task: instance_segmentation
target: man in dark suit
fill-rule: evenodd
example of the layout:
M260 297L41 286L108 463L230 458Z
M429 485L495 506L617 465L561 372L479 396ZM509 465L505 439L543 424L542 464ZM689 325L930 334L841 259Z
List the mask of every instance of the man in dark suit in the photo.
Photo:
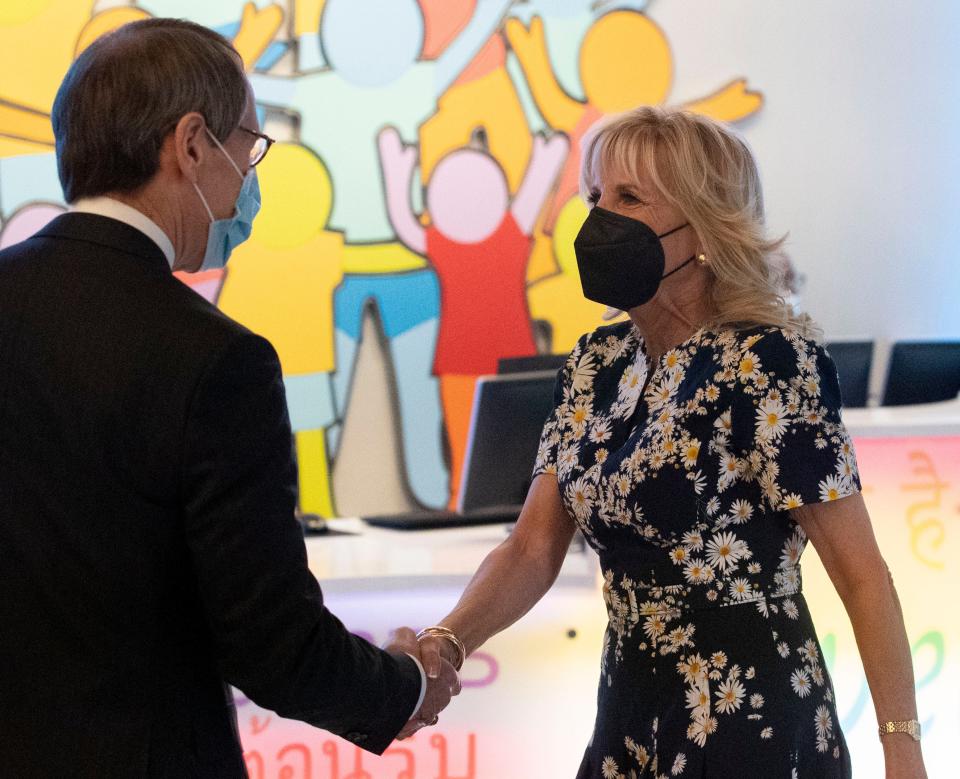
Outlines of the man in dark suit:
M70 209L30 239L0 252L0 715L0 775L12 777L246 777L229 683L262 706L334 732L375 753L424 724L432 724L460 685L449 664L429 683L419 666L417 640L410 629L399 629L385 651L354 636L325 608L320 588L308 569L302 534L294 515L296 476L279 362L271 344L231 320L175 279L170 270L218 266L246 233L259 201L253 168L270 146L259 130L252 97L237 54L219 35L188 22L158 19L131 24L91 45L72 66L57 96L53 116L60 176Z

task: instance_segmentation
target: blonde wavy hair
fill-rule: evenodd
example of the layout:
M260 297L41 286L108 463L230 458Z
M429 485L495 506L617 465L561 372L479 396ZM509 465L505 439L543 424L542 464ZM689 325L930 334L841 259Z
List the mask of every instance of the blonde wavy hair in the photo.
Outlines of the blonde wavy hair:
M756 163L747 143L727 125L706 117L678 109L645 106L612 117L591 130L584 143L580 188L585 200L598 188L602 169L611 165L629 173L644 171L665 200L680 210L697 234L712 275L708 321L703 324L711 330L766 325L789 328L808 338L821 338L820 329L807 314L797 314L786 301L787 281L781 247L786 237L767 238L762 190Z

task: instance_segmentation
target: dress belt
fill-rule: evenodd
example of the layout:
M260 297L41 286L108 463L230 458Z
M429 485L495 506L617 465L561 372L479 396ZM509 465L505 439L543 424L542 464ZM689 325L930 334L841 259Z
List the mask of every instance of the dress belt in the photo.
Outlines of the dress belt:
M753 604L788 598L802 593L802 585L799 567L786 571L777 570L782 581L775 581L767 577L760 587L739 598L731 598L726 587L721 591L709 586L676 581L677 568L644 566L643 579L615 566L604 585L604 597L609 612L616 608L622 618L628 616L635 619L650 616L659 616L674 619L684 613L713 610L720 608ZM710 600L706 595L715 592L714 600ZM667 579L667 583L660 583L660 577ZM603 565L605 571L612 570Z

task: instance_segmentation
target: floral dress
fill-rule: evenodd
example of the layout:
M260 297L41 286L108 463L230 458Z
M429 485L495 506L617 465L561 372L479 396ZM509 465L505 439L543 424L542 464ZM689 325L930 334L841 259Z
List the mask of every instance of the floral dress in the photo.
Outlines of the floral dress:
M854 450L840 417L840 394L835 366L823 347L789 330L767 326L717 332L701 330L649 366L639 333L630 321L600 328L580 339L558 376L554 411L544 427L534 473L555 474L564 505L600 558L609 622L604 638L596 724L577 777L761 777L765 779L850 776L850 760L838 721L832 687L801 587L800 559L807 539L788 511L797 506L840 498L860 489Z

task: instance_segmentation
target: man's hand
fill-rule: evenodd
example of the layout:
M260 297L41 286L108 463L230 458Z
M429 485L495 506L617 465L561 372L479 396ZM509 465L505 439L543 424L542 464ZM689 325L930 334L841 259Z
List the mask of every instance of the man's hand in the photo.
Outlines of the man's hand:
M417 658L424 665L428 680L425 696L420 708L396 737L402 739L409 737L423 727L436 724L439 714L449 703L452 697L458 695L461 690L459 677L453 665L449 662L433 656L429 657L430 667L425 666L421 643L417 641L416 634L410 628L404 627L393 630L383 648L391 652L402 652Z
M392 631L388 637L382 648L386 651L395 653L400 652L408 654L420 659L421 655L420 648L416 637L416 633L409 627L401 627Z
M438 720L439 713L447 706L452 698L460 693L461 689L460 681L454 666L445 660L441 660L439 672L436 678L428 678L428 684L426 694L420 709L398 734L397 739L403 739L409 737L423 727L435 725Z

